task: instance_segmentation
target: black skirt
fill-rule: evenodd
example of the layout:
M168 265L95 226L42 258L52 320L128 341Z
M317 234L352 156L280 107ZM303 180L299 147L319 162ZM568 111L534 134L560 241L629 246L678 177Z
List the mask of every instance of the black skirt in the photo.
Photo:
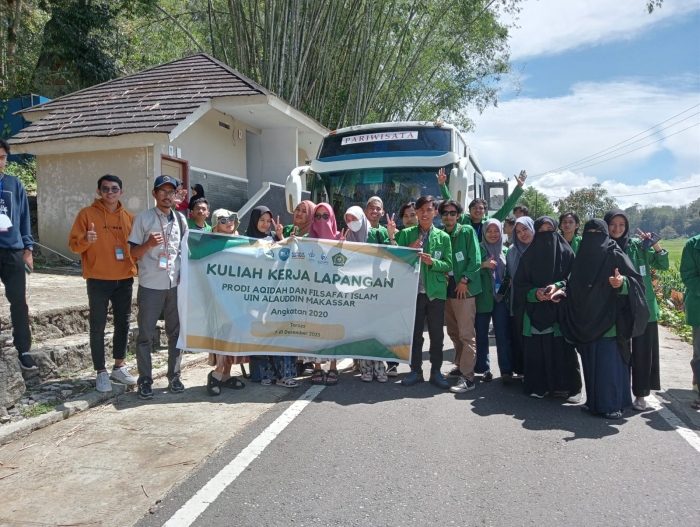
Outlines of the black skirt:
M658 323L654 321L648 323L643 334L637 337L632 338L632 358L631 362L632 368L632 390L635 397L645 397L650 395L651 390L660 390L659 344L658 329Z

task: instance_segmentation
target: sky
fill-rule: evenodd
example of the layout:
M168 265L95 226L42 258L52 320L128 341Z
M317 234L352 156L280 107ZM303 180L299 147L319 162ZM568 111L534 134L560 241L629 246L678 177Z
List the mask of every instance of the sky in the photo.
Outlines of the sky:
M516 19L505 19L512 27L510 43L513 74L502 81L498 106L471 116L476 126L467 139L488 179L511 177L526 168L529 183L553 199L566 196L572 190L600 183L621 206L685 205L700 197L700 0L665 0L662 7L648 14L645 0L525 0Z

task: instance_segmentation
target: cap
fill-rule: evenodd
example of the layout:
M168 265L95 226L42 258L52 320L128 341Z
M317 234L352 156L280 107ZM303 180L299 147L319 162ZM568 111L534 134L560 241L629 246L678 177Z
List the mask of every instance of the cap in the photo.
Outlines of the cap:
M174 177L166 175L161 175L155 179L154 186L154 191L165 184L171 184L176 188L181 185L181 181Z

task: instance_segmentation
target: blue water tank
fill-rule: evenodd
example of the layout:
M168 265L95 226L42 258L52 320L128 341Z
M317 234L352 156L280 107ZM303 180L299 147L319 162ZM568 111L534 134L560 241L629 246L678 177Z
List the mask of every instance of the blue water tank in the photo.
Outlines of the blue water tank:
M34 94L24 96L4 101L0 101L0 128L3 138L8 138L16 134L31 123L18 113L25 109L51 101L48 98ZM13 161L18 162L33 156L26 154L13 155L9 156L8 161Z

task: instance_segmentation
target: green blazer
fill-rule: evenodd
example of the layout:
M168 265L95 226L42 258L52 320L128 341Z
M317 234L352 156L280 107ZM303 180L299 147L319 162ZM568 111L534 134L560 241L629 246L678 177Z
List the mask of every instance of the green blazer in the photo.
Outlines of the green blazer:
M386 228L382 226L377 227L379 228L370 228L368 235L367 243L387 245L391 245L388 232Z
M518 185L506 201L498 211L491 216L485 216L481 219L483 223L492 218L502 221L508 216L517 202L524 192L524 188ZM451 194L447 186L448 185L440 185L441 194L443 199L447 200L451 199ZM457 223L471 225L471 217L466 213L462 213Z
M637 238L632 238L627 248L626 253L634 265L635 269L642 275L645 286L645 294L650 312L650 322L658 321L659 315L659 309L651 279L651 268L662 271L668 270L670 265L668 252L664 250L657 254L653 248L646 251L641 248L642 241Z
M445 274L452 270L452 249L449 235L437 228L432 228L423 248L423 252L431 256L435 262L430 267L421 262L420 270L426 293L430 299L436 298L444 300L447 298L447 280ZM408 246L419 238L420 232L420 226L414 226L402 230L396 234L396 241L398 246Z
M493 291L494 285L491 270L486 268L480 269L481 291L476 297L476 313L489 313L493 312L494 306L494 296ZM481 250L481 263L487 261L489 256L485 250ZM502 252L505 258L508 249L504 247ZM509 296L509 292L504 298L504 301ZM506 275L504 271L504 279Z
M687 324L693 327L700 327L700 234L687 240L683 250L680 265L680 270L681 278L686 288L684 298Z
M290 236L294 228L294 227L293 223L292 225L288 225L283 228L283 236L286 238ZM309 233L302 235L302 237L307 237Z
M476 233L470 225L463 225L457 224L454 230L450 233L445 232L450 236L450 240L452 251L453 270L455 279L458 283L464 276L468 279L468 283L467 287L471 297L478 295L482 289L480 273L481 257L480 247Z

